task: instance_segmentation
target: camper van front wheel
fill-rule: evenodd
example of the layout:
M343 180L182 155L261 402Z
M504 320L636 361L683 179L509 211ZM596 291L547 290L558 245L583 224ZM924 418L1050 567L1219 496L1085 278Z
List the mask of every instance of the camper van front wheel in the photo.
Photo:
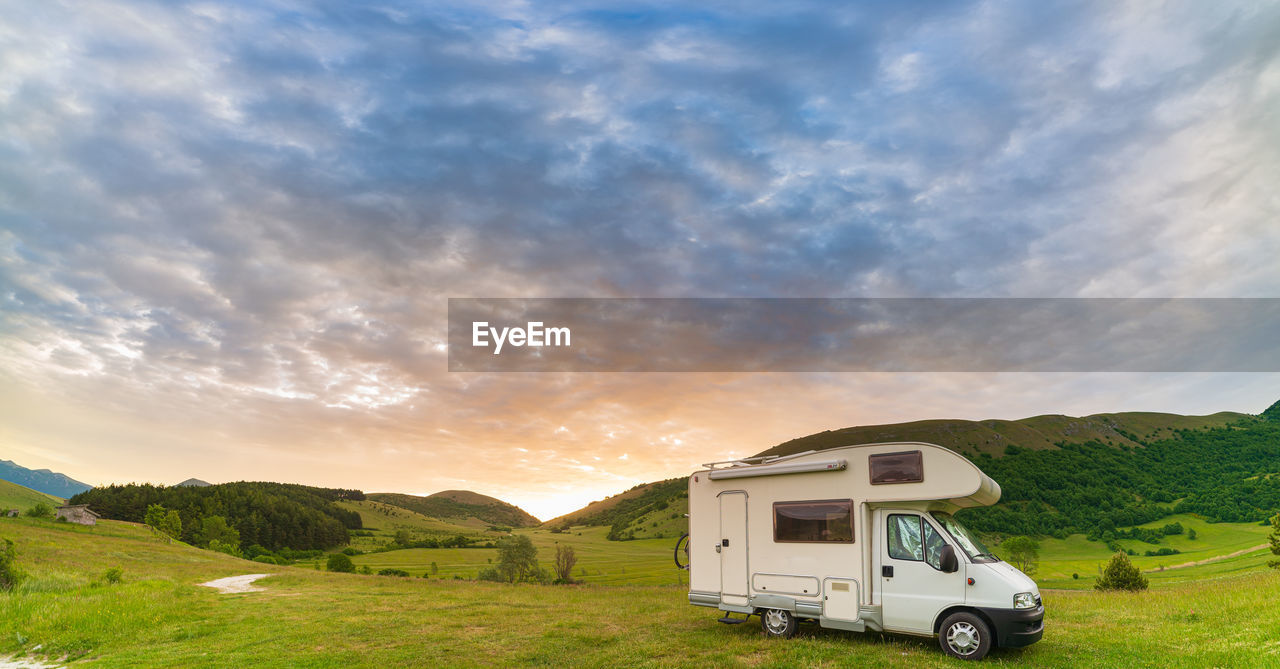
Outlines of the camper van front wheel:
M950 655L964 660L981 660L987 655L992 645L992 635L986 623L978 616L965 612L958 612L946 618L939 629L939 643L943 650Z
M768 637L789 638L795 634L798 624L797 620L793 614L785 610L773 609L765 609L760 612L763 631Z

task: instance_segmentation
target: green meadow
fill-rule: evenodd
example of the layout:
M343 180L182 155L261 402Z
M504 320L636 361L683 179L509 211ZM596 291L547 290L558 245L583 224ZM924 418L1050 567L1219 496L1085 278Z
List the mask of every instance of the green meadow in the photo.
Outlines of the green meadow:
M0 654L102 667L235 667L598 666L683 667L966 666L943 655L932 640L891 635L843 633L805 626L797 638L785 641L764 639L755 623L728 627L715 622L716 612L687 605L682 587L662 582L670 541L606 542L598 532L531 532L545 563L556 540L575 543L590 574L595 564L612 581L573 586L508 585L441 578L406 578L321 572L307 566L284 567L254 563L164 540L142 525L108 521L91 528L26 518L0 519L0 536L16 541L18 563L28 577L14 592L0 594ZM996 666L1073 667L1081 666L1260 667L1280 665L1280 645L1275 621L1280 618L1280 572L1263 568L1219 569L1218 562L1178 570L1185 578L1153 578L1152 590L1139 594L1045 589L1047 620L1044 641L1023 650L996 650L986 662ZM247 573L269 573L261 592L225 595L196 584L216 578ZM374 567L398 559L404 567L447 552L416 549L360 556L356 562ZM485 549L454 549L454 562L436 560L461 574L480 565ZM1249 533L1221 525L1220 547L1249 544ZM1083 552L1060 561L1045 560L1046 571L1092 562ZM122 570L122 581L113 584L104 572L113 566Z

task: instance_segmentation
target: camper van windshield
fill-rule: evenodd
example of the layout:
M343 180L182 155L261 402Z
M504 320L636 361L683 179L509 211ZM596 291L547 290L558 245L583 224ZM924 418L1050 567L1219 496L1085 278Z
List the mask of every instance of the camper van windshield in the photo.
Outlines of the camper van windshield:
M999 560L978 538L949 514L941 512L930 513L956 541L968 555L970 559L976 562L994 562Z

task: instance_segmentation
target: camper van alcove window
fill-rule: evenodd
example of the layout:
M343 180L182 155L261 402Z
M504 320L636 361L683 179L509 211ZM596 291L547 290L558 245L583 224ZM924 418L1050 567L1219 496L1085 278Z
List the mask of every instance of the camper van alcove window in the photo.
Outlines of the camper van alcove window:
M774 516L774 542L831 543L854 543L852 506L852 500L822 500L811 501L775 502L773 506Z
M870 481L872 485L923 482L923 464L921 451L914 451L869 455L869 467Z

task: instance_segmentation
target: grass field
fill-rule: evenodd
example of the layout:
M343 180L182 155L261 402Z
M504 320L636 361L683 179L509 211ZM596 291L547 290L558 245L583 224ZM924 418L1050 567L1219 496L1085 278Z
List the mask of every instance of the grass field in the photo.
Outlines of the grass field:
M799 638L781 642L761 637L757 624L726 626L715 623L716 612L687 605L683 588L675 586L514 586L464 581L333 574L305 568L263 565L164 541L142 526L108 521L92 528L22 518L0 520L0 536L16 540L19 565L31 575L15 593L0 594L0 654L22 654L75 660L75 666L235 667L594 666L676 667L969 666L945 657L931 640L889 635L842 633L803 626ZM1145 594L1044 591L1047 619L1044 641L1026 649L994 651L987 663L998 666L1071 667L1079 666L1260 667L1280 665L1280 647L1275 621L1280 618L1280 574L1266 568L1234 574L1203 573L1195 580L1165 582ZM265 592L222 596L196 583L243 573L274 573L259 583ZM102 576L109 566L123 569L123 583L110 584ZM570 536L534 533L540 545Z
M519 530L518 533L528 535L538 549L541 560L548 566L553 561L557 542L573 547L578 563L574 570L574 578L591 584L668 585L688 584L682 571L676 569L673 562L674 539L652 539L617 542L607 540L608 527L577 527L565 533L553 533L544 529ZM374 572L386 568L404 569L416 577L428 571L433 561L437 563L440 577L451 578L456 575L466 578L475 578L481 569L488 567L498 554L496 549L464 548L436 549L406 549L356 556L353 560L357 566L368 565Z
M1139 555L1129 559L1145 572L1155 588L1164 584L1253 569L1263 565L1273 557L1267 549L1256 548L1266 543L1271 527L1250 523L1208 523L1191 515L1175 515L1141 526L1156 528L1175 521L1197 532L1197 540L1188 539L1187 534L1166 536L1158 546L1134 540L1119 540L1122 547L1136 551ZM1090 589L1099 566L1110 558L1110 552L1102 542L1088 542L1083 535L1072 535L1064 540L1049 538L1040 540L1040 564L1033 577L1042 588ZM1182 553L1166 556L1144 556L1144 552L1162 547L1174 548ZM1175 567L1240 552L1251 551L1245 554L1192 567ZM997 545L995 552L1006 557ZM1073 572L1080 575L1079 579L1072 579Z
M489 541L505 535L505 532L493 532L488 530L489 525L473 518L465 524L432 518L411 510L370 500L356 502L346 501L336 503L343 508L360 513L363 527L372 531L372 536L351 536L351 546L361 550L369 550L390 543L398 530L408 530L415 540L451 537L459 534Z
M63 504L64 500L60 498L30 489L8 481L0 480L0 512L14 508L24 511L41 502L53 507Z
M1196 529L1197 540L1189 540L1186 534L1165 537L1157 546L1134 540L1121 540L1119 544L1140 554L1130 559L1145 572L1154 586L1257 569L1274 557L1263 547L1271 527L1254 524L1232 523L1211 524L1190 515L1175 515L1147 525L1154 528L1177 521L1187 529ZM673 569L672 554L676 537L616 542L607 540L608 527L577 527L559 535L544 528L516 531L531 537L545 564L553 559L557 541L573 547L579 560L574 577L591 584L675 585L683 573ZM1099 568L1111 558L1111 553L1102 542L1088 542L1083 535L1071 535L1066 540L1041 539L1039 568L1033 576L1042 588L1090 590ZM497 549L406 549L355 556L356 565L367 565L373 570L396 567L417 576L429 571L432 561L437 563L439 577L473 578L496 558ZM1149 557L1141 553L1162 547L1177 548L1181 554ZM1249 552L1226 559L1221 557L1242 551ZM1213 561L1192 566L1179 566L1207 560Z

